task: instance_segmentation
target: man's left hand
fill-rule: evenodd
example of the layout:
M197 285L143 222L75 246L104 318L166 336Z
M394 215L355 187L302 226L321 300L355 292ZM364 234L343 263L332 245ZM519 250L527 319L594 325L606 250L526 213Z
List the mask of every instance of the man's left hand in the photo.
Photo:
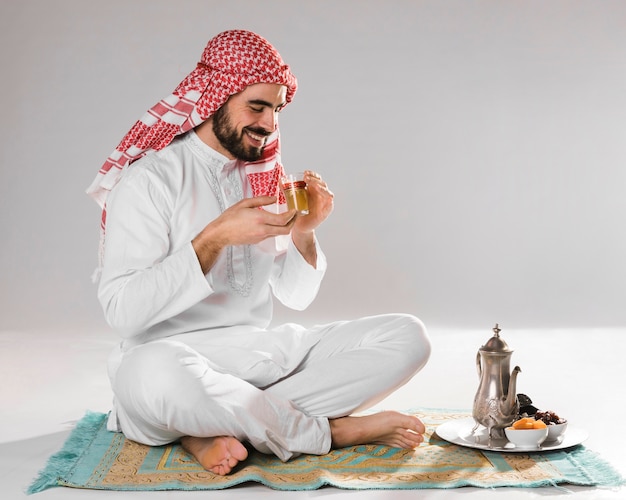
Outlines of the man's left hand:
M307 185L309 213L306 215L297 215L293 230L294 232L303 233L308 233L312 232L324 222L329 216L333 210L334 204L334 195L329 189L327 184L318 173L310 170L306 170L304 179Z

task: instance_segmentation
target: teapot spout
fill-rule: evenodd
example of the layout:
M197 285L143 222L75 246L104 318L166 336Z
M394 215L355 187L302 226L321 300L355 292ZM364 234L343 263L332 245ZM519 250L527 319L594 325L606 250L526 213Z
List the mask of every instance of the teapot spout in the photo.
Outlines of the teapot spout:
M521 371L521 367L517 366L516 365L512 372L509 380L508 391L507 396L505 402L505 407L513 410L518 405L516 387L516 380L518 375ZM517 412L517 407L514 411Z

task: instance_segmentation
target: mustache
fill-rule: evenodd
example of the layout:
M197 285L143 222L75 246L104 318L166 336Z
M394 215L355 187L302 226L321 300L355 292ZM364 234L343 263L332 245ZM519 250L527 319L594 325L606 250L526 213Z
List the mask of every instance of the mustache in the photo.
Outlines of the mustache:
M244 129L249 131L255 134L260 135L265 137L269 137L270 136L272 132L262 128L256 127L244 127Z

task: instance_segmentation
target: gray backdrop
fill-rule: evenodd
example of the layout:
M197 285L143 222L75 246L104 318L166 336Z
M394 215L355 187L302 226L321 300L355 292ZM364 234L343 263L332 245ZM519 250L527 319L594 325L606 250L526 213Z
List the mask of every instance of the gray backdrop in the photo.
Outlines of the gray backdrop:
M316 169L323 174L337 197L335 212L318 234L331 264L317 302L304 314L277 308L277 321L295 320L307 323L393 311L412 312L431 326L490 328L497 321L510 328L626 325L625 213L626 103L626 1L569 0L260 1L161 0L4 0L0 6L1 108L0 193L0 330L34 330L58 328L98 329L105 325L90 276L96 264L99 209L84 193L99 167L134 121L175 87L195 65L208 39L226 28L248 28L270 39L290 65L301 83L295 101L281 115L284 163L288 170Z

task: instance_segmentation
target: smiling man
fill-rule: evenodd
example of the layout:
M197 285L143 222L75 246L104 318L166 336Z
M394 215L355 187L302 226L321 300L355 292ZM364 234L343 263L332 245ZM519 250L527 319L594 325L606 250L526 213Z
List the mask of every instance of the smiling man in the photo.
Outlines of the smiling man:
M229 157L247 161L255 161L261 158L267 139L277 128L279 111L286 105L286 87L282 85L259 83L250 86L240 93L231 96L225 104L204 124L200 125L196 130L201 139L217 151ZM242 122L232 124L230 119L236 119ZM258 123L258 126L246 125L246 123ZM211 125L210 129L206 126L207 122Z
M413 377L426 364L431 348L422 323L410 314L390 314L307 327L294 324L272 325L272 300L301 311L315 299L327 265L315 231L332 213L334 196L318 172L306 171L310 214L300 216L286 208L277 184L283 168L280 160L278 114L294 97L297 81L272 44L253 32L231 29L210 40L199 64L173 93L155 105L132 128L100 170L87 192L103 207L99 296L107 321L123 337L107 364L115 398L107 427L143 444L158 445L179 441L208 471L225 475L248 456L248 445L286 460L300 453L325 454L332 448L371 442L409 449L422 443L423 424L415 417L392 411L357 417L351 414L371 406Z

